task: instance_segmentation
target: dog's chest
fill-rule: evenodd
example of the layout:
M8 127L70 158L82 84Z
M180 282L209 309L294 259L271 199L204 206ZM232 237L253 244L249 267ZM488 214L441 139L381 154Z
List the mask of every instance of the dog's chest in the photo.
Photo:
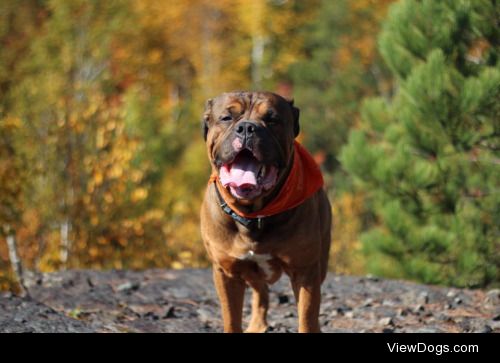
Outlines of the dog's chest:
M270 279L273 274L273 270L271 265L271 261L274 257L268 253L262 254L258 254L253 251L254 250L250 250L246 253L238 256L235 256L238 260L255 262L262 271L266 279Z

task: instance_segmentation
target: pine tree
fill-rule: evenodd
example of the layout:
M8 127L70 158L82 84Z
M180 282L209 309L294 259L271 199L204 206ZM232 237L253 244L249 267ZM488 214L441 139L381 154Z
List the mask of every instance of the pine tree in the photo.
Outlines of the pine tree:
M304 142L313 153L324 154L323 170L332 175L339 170L338 154L342 146L346 143L350 128L354 125L359 117L360 100L364 97L374 95L377 89L383 88L388 82L387 70L383 67L375 46L375 34L386 12L389 0L378 1L374 3L369 1L325 0L319 2L315 19L304 30L304 59L292 65L290 72L294 87L294 95L301 107L301 127ZM335 189L342 189L345 177L341 175L335 175Z
M352 132L341 156L344 167L357 178L362 189L370 193L371 207L380 223L362 236L371 272L396 277L403 277L430 283L441 283L463 286L485 285L500 280L500 90L499 29L500 9L496 0L459 1L405 0L392 6L387 20L379 37L379 49L385 61L398 81L392 98L369 98L363 105L361 127Z

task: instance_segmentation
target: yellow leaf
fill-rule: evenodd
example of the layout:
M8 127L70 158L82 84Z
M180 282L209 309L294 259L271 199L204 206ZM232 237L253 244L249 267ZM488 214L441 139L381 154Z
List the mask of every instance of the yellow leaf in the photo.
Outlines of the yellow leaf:
M137 188L132 192L131 199L133 202L137 202L143 200L147 197L148 193L147 189L143 188Z
M181 262L175 261L173 263L172 261L171 268L174 269L183 269L184 267L184 266Z
M192 255L192 252L190 251L183 251L179 253L179 257L183 260L187 260L191 259Z
M106 203L110 204L113 203L114 199L112 194L110 192L106 192L104 195L104 199Z
M102 175L101 171L96 171L94 174L94 182L96 186L98 186L102 184L103 180L103 173Z

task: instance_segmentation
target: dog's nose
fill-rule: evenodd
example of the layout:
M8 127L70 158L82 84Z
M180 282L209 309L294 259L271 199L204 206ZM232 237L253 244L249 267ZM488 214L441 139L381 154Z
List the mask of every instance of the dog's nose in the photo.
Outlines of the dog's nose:
M238 124L235 131L237 135L243 138L248 137L255 133L256 129L256 125L252 122L244 121Z

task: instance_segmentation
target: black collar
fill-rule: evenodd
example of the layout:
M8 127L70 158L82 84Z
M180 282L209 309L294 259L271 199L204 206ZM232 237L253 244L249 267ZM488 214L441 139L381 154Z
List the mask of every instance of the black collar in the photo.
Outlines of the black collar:
M219 191L215 182L214 187L219 200L219 204L222 210L234 220L239 223L248 228L248 229L252 229L256 228L258 229L262 229L264 217L252 218L246 218L239 215L230 208L225 201Z

